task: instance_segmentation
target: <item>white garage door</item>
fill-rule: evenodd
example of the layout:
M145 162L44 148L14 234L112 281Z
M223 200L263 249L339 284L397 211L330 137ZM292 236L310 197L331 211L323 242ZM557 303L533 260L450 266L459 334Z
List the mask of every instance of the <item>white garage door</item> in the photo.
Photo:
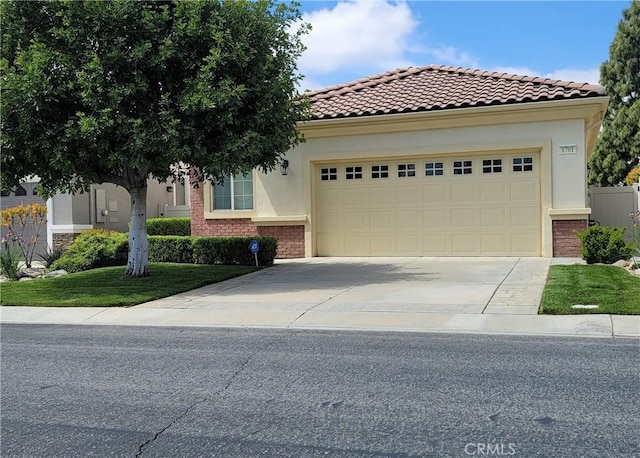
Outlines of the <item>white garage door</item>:
M319 165L315 166L316 242L318 256L381 256L434 255L539 256L541 251L539 155L535 153L523 154L486 154L470 156L378 161L354 161L347 163Z

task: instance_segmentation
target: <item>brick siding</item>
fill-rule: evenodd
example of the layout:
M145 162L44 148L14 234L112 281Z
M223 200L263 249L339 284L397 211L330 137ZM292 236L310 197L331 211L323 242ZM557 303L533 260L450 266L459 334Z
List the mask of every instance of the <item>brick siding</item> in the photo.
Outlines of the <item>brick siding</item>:
M553 242L553 257L581 257L581 245L580 241L573 231L576 230L581 231L587 229L588 225L588 220L552 220Z
M67 249L81 233L52 233L52 239L53 247L56 248Z
M204 185L191 190L191 235L208 236L270 236L278 238L278 248L276 257L281 259L292 258L300 258L305 256L304 225L286 226L258 226L248 218L220 219L204 219Z

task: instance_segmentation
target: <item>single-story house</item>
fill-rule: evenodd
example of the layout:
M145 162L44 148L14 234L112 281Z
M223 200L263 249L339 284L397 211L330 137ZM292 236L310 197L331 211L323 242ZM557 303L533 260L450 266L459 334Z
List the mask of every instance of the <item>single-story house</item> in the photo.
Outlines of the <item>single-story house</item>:
M330 256L579 256L579 242L572 231L588 227L590 211L587 201L587 164L609 100L601 86L444 66L400 69L309 93L314 119L299 125L307 140L287 153L281 171L229 177L223 185L207 183L190 192L193 235L272 235L279 238L279 258Z

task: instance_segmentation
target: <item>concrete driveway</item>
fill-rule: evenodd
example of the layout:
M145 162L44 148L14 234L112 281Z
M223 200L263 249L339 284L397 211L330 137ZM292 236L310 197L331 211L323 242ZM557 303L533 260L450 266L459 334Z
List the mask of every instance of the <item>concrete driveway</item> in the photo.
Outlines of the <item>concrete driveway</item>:
M550 263L548 258L455 258L407 257L403 258L316 258L278 261L274 267L253 274L145 304L138 307L159 308L183 308L215 310L266 310L359 312L404 312L473 314L494 313L517 314L536 314Z
M580 261L573 259L514 258L441 258L407 257L403 258L320 258L278 261L274 267L213 285L128 308L116 307L91 308L87 307L3 307L0 316L1 323L164 326L269 327L292 329L338 329L361 330L585 336L596 337L640 337L640 316L590 315L553 316L536 314L550 264Z

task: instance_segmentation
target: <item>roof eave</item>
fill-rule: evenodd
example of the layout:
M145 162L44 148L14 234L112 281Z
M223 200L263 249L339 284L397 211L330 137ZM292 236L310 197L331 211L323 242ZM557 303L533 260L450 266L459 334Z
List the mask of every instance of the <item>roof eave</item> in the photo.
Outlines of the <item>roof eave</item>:
M585 119L585 125L592 125L589 129L600 126L610 97L603 95L568 99L515 103L470 107L359 116L322 119L317 119L299 123L298 127L307 138L319 137L419 130L453 127L463 127L510 123L532 122L565 119Z

